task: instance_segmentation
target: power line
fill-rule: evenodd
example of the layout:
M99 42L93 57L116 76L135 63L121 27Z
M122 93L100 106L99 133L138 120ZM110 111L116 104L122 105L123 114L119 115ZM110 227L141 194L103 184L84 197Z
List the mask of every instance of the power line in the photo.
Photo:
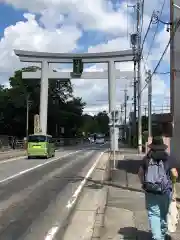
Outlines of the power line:
M165 49L162 55L161 56L161 57L158 62L152 73L151 77L155 74L163 58L167 51L171 41L171 39L169 39L169 41L165 48Z
M160 21L158 21L156 27L152 40L150 46L146 59L146 63L147 61L149 56L152 49L155 38L157 33L158 33L158 29ZM161 8L161 13L160 11L159 17L161 17L165 4L165 0L164 0Z
M141 57L143 49L144 44L147 36L150 29L151 24L152 20L152 18L149 23L149 26L148 27L145 35L143 41L140 51L140 57ZM142 20L141 29L139 33L140 37L141 36L143 27L143 23L144 9L144 0L143 0L141 5L142 11L142 19L141 17ZM145 64L144 67L145 73L147 70ZM140 9L137 9L138 12ZM132 101L134 98L133 96ZM138 37L139 39L139 36Z
M152 14L148 27L145 35L142 43L140 55L141 57L143 50L144 44L150 29L152 21L153 21L153 14Z
M177 22L177 24L176 24L174 33L172 34L163 52L156 66L152 72L151 77L152 79L153 75L155 75L158 68L163 58L166 53L171 42L171 41L180 25L180 18ZM146 84L141 91L140 94L143 92L146 87L147 87L148 83L146 83Z
M166 71L168 72L157 72L154 74L159 75L165 75L170 74L170 71Z
M148 71L146 67L146 63L144 57L142 55L142 59L144 63L143 65L145 73Z
M155 39L156 35L158 31L159 23L160 21L158 21L157 24L156 29L154 33L153 38L151 42L150 47L146 58L145 60L143 56L142 55L142 59L144 63L144 65L143 63L144 67L145 73L147 72L146 64L151 50ZM153 22L154 18L158 19L159 20L159 19L158 15L156 18L155 13L153 13L150 20L149 25L144 38L142 46L141 53L142 54L144 44L147 36L150 29L151 23ZM165 0L164 1L162 5L161 11L159 16L161 16L164 8L165 2ZM144 90L146 88L147 84L146 84L143 89Z

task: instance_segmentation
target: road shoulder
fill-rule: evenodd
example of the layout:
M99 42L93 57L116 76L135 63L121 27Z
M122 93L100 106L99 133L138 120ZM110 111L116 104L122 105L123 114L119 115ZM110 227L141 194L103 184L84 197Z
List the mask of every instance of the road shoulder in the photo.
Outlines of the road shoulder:
M4 152L0 152L0 161L7 160L13 158L23 157L24 156L25 158L26 154L26 151L24 150L10 150L12 151Z
M107 171L108 153L105 153L101 158L94 171L92 175L87 182L75 207L75 208L63 237L60 239L67 240L75 240L84 239L88 240L92 239L99 234L99 227L101 224L104 211L104 207L106 202L107 194L107 187L102 185L107 176Z

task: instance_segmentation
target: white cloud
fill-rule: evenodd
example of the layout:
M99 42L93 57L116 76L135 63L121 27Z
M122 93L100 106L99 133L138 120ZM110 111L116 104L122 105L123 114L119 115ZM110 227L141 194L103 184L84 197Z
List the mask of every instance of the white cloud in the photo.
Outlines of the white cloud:
M117 37L117 38L110 40L106 43L101 43L95 46L91 46L88 48L88 52L90 53L95 52L114 51L121 50L125 50L130 49L130 43L126 37Z
M52 16L52 12L57 13L53 17L51 25L52 27L52 24L56 25L57 21L55 17L59 18L58 15L64 14L68 15L66 20L68 21L81 24L84 29L89 30L97 30L112 33L116 35L123 34L127 31L127 12L125 4L119 5L117 11L115 12L110 1L98 0L92 0L88 1L80 0L34 0L30 1L18 0L3 0L3 2L10 4L18 8L26 9L32 12L43 14L43 22L48 23L49 16Z
M160 31L157 35L156 40L157 50L156 48L157 53L159 49L159 56L161 56L161 55L164 51L168 43L170 38L170 34L167 30L167 27L165 26L162 31ZM164 60L168 62L169 64L170 62L170 47L169 47L164 57Z
M89 29L95 29L108 32L112 32L116 34L123 33L127 32L127 12L131 13L128 20L131 21L130 28L132 28L133 22L131 18L133 10L129 8L127 11L127 6L126 1L122 1L122 3L116 3L116 13L113 9L112 1L96 0L86 0L88 1L80 0L33 0L29 1L21 0L3 0L1 1L12 5L17 8L29 10L31 12L39 13L41 14L45 11L55 11L60 13L58 14L68 14L70 19L83 25L84 28ZM145 29L148 24L149 18L154 10L160 10L164 0L159 0L157 1L145 1L144 13L145 13L144 21ZM165 11L163 13L169 9L168 1L167 0L164 7ZM129 5L134 5L136 2L133 0L129 1Z
M22 65L19 60L14 53L14 49L30 50L39 51L58 52L56 51L63 52L70 52L75 49L76 49L77 45L77 41L82 35L81 31L75 26L62 26L61 28L57 29L51 31L40 27L33 14L24 14L24 16L27 21L23 22L24 21L18 22L14 25L7 27L4 32L4 37L0 41L0 49L1 53L0 58L0 72L8 72L12 73L16 69L21 67Z
M22 67L17 57L13 54L13 49L18 49L53 52L70 52L77 49L77 42L82 35L82 31L76 27L78 23L85 31L92 30L97 30L107 34L111 34L115 38L105 43L100 43L95 46L89 46L88 52L96 52L120 50L130 49L130 43L127 37L127 18L128 20L128 32L131 33L133 28L132 14L133 10L127 9L126 1L116 5L116 11L113 10L111 1L99 0L33 0L29 1L21 0L2 0L5 2L11 4L17 8L26 9L31 12L40 14L39 24L35 18L35 14L24 14L26 21L17 22L16 25L7 27L4 32L4 36L0 42L0 49L1 53L0 60L0 72L7 73L8 78L15 69ZM95 107L101 110L107 109L108 89L107 80L81 80L72 81L75 86L75 92L77 96L82 96L84 101L88 103L90 108L89 111L92 112ZM153 48L153 53L150 57L147 63L148 67L152 69L152 61L159 59L168 39L168 34L165 29L157 35L155 44L159 47ZM128 80L117 80L117 97L118 107L123 103L124 97L122 90L126 87L128 88L128 94L132 97L133 92L132 83L132 79ZM153 94L155 99L158 96L159 101L163 101L163 95L169 90L163 80L156 76L156 80L153 80ZM148 25L151 13L155 9L159 10L163 0L159 1L145 1L145 8L144 23L145 29ZM124 71L133 71L133 64L130 62L116 64L116 67ZM97 64L85 70L89 71L102 70L107 68L106 64ZM146 76L142 66L142 86L144 86ZM143 93L143 103L147 103L147 89ZM145 43L145 53L149 47ZM166 60L169 60L167 53ZM128 19L127 16L127 10L128 12ZM40 24L44 26L43 28Z
M58 25L62 24L64 21L64 15L60 14L59 13L57 9L56 10L54 9L45 9L42 13L42 14L40 18L40 23L42 23L45 28L49 30L54 30L56 29Z

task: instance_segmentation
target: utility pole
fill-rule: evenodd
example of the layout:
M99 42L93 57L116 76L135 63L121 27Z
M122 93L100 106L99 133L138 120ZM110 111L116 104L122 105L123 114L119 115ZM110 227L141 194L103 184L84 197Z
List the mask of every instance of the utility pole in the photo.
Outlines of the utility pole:
M121 111L120 109L121 118L120 116L121 120L120 119L122 125L123 121L123 117L122 119L123 111L123 105L121 105Z
M141 153L142 153L142 118L141 101L141 35L140 28L141 10L141 0L137 0L137 39L137 59L138 57L137 64L137 71L138 89L138 152Z
M120 120L122 128L121 129L121 136L123 141L124 141L125 131L123 119L123 112L124 104L121 104L120 113Z
M148 74L147 82L148 84L148 136L149 138L152 137L152 80L151 71L149 70L147 74Z
M146 115L147 107L144 108L145 112L145 117Z
M134 104L133 102L134 107L134 111L132 123L133 131L133 135L136 139L137 134L136 117L137 100L137 66L138 56L137 52L138 42L138 26L136 26L136 33L132 34L131 35L131 44L134 55L134 84L133 82L134 92L133 96ZM138 8L136 7L138 6L134 5L134 10Z
M134 61L134 84L133 88L134 92L133 95L134 105L134 109L133 124L133 131L135 137L137 132L136 129L136 116L137 100L137 82L136 71L137 65L136 67L137 63L136 65L136 58Z
M127 112L127 102L128 98L127 93L127 89L125 89L124 92L124 100L125 114L125 121L124 122L126 127Z
M174 36L173 38L174 30L174 0L170 0L170 21L172 24L170 26L170 34L171 38L170 49L170 104L171 110L170 110L172 117L174 123L174 88L175 72L175 64L174 47Z
M29 130L29 93L26 98L26 137L28 140Z
M123 140L124 134L124 130L122 129L123 121L123 106L121 103L120 113L120 117L121 131L121 140Z
M125 115L124 124L125 128L124 135L125 140L128 140L126 139L127 133L127 125L126 127L127 121L126 122L127 118L127 102L128 98L127 93L127 89L124 89L124 101Z

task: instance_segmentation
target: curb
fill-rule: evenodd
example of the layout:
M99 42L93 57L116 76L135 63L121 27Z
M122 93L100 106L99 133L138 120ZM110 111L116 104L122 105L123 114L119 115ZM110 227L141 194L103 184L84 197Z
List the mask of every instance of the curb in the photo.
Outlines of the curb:
M65 215L63 222L64 223L60 226L58 231L54 238L51 239L53 240L62 240L67 227L68 227L70 221L73 214L78 201L80 196L81 195L83 191L82 191L79 196L73 207L71 208L70 209Z
M84 188L83 186L82 190L78 196L73 206L66 212L62 225L60 225L58 230L56 234L52 240L62 240L64 236L64 234L68 226L74 212L76 208L77 204L79 200L82 195ZM106 152L106 150L102 155L99 160L101 159ZM93 171L90 176L91 176L96 169L97 166L96 166L94 170ZM84 187L87 182L88 180L87 178L84 185ZM98 164L100 162L96 163Z
M97 208L96 217L95 215L95 220L93 228L93 232L92 235L91 240L96 240L100 239L102 230L104 227L105 214L107 203L108 196L109 190L107 186L105 186L108 181L109 181L111 173L110 162L111 154L109 154L108 159L106 163L106 164L101 184L104 186L102 190L102 198L99 203L99 207ZM110 152L105 152L108 153Z
M99 203L99 207L97 208L96 217L95 215L95 220L93 228L93 232L92 235L91 240L95 240L100 239L102 230L104 227L105 214L107 202L108 196L108 188L106 187L105 186L103 190L102 188L103 193L102 193L103 195L101 201Z
M106 182L111 180L111 161L110 163L111 159L111 153L109 151L105 153L109 154L108 155L108 159L106 163L105 170L103 176L102 184L104 184Z

